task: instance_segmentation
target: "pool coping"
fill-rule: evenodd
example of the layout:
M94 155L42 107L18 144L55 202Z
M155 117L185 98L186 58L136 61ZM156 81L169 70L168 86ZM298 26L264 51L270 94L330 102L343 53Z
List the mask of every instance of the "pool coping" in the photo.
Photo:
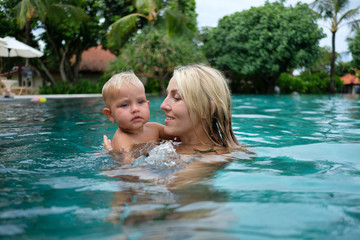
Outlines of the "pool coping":
M43 94L45 95L17 95L13 96L13 99L27 99L40 98L55 99L74 98L89 98L98 97L102 97L102 94L47 94L49 95Z

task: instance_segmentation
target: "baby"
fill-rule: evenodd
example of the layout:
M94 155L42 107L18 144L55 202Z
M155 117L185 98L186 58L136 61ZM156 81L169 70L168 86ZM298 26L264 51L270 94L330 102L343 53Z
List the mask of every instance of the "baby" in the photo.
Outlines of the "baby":
M152 122L148 122L150 116L149 103L145 94L145 89L142 83L136 75L132 72L124 72L112 76L104 85L102 91L102 95L106 105L103 111L110 121L117 123L118 127L111 142L111 148L115 150L124 150L128 152L131 148L133 146L137 144L157 141L159 138L164 139L173 139L164 133L164 126L158 123ZM104 142L110 142L105 135L104 137ZM127 162L132 160L127 159Z

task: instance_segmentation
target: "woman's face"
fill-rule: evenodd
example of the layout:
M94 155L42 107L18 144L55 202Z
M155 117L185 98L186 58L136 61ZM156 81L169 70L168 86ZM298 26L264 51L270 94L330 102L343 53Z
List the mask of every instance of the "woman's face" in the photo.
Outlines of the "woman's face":
M197 138L194 129L201 128L202 130L200 119L195 119L195 126L193 126L193 122L191 121L188 109L184 101L180 95L178 90L178 86L176 81L173 77L169 83L167 89L167 96L163 102L160 107L165 113L166 117L165 122L165 126L164 130L166 134L174 136L180 136L183 142L190 142Z

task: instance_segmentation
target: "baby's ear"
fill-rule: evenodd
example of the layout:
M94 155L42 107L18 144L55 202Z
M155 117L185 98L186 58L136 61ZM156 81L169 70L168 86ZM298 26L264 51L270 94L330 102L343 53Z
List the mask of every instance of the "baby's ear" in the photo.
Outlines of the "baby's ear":
M150 102L148 99L147 101L148 105Z
M111 122L114 122L115 120L112 115L112 113L110 109L109 108L105 108L104 107L103 112Z

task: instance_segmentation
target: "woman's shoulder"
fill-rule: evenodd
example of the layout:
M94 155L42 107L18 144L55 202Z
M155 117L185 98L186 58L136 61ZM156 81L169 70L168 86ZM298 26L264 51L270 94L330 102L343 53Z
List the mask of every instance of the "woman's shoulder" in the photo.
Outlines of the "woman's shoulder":
M224 147L219 146L205 145L184 145L180 143L181 144L177 144L174 146L176 150L179 154L206 155L220 155L224 154L229 153L229 149Z

